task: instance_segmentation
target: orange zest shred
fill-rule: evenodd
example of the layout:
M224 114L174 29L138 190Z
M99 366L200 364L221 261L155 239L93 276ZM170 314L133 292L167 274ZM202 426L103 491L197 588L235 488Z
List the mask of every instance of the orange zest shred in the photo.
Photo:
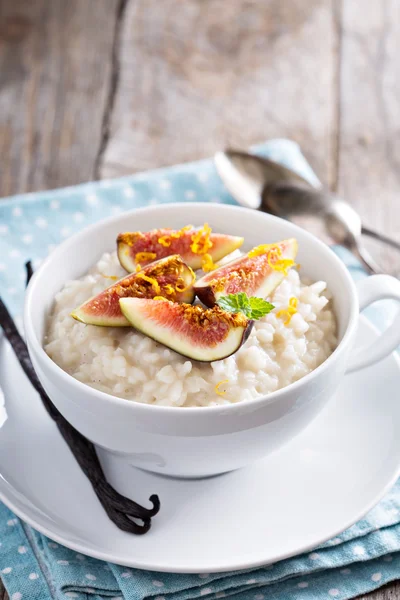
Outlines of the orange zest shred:
M214 389L216 394L222 396L225 394L226 394L226 390L222 390L218 389L224 384L229 383L229 382L228 378L217 383Z
M192 242L190 246L191 249L194 254L203 255L207 254L209 249L213 246L213 244L210 237L212 230L206 222L203 227L193 234L191 238Z
M192 277L191 281L187 284L185 282L183 278L184 277L179 277L175 285L175 291L179 292L183 292L190 288L190 286L194 283L196 279L196 275L191 267L188 267L189 270Z
M179 230L174 232L173 231L170 235L170 237L174 239L179 239L185 232L190 230L194 228L193 227L192 225L188 225L183 227Z
M163 291L168 295L172 295L176 292L175 291L174 287L170 284L166 284L164 287Z
M141 264L137 263L136 266L136 270L135 268L136 272L137 272L141 271L142 267L141 268Z
M203 255L202 268L203 272L208 272L212 271L216 269L218 265L215 264L210 254L207 253Z
M262 244L252 249L247 255L251 258L264 254L267 254L267 260L269 265L273 270L281 272L287 277L288 269L296 263L291 259L281 258L282 252L281 248L275 244Z
M115 281L119 279L119 277L117 276L109 275L103 274L105 273L100 273L100 274L102 277L110 279Z
M137 276L137 277L142 279L148 282L152 285L154 290L155 290L156 294L160 294L161 290L160 291L160 286L157 280L153 278L149 277L144 274L140 272L139 272Z
M180 230L174 231L169 234L162 236L158 239L158 243L162 245L164 247L169 247L171 244L173 239L178 239L183 236L185 232L190 230L193 229L193 225L189 225L182 227Z
M293 315L297 313L297 311L298 299L294 297L291 297L289 301L288 307L286 309L282 309L277 312L276 315L279 318L285 318L284 325L287 326L290 322Z
M137 252L135 256L135 262L139 264L140 263L142 262L151 261L157 258L157 254L153 252Z
M170 235L166 235L164 236L160 236L162 237L158 238L158 243L165 247L169 247L171 244L172 240Z

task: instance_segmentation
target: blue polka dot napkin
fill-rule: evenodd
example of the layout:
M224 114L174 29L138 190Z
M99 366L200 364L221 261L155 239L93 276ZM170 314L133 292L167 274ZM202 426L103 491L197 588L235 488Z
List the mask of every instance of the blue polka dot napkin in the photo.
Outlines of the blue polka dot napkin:
M235 595L242 600L285 600L292 598L303 600L330 599L345 600L374 589L400 576L400 480L389 493L366 517L338 536L311 552L262 568L231 573L180 575L136 570L102 562L72 551L48 539L21 521L5 506L0 504L0 573L12 600L38 600L75 598L79 600L112 598L116 600L188 600L205 597L211 600ZM221 183L210 160L140 174L112 181L101 181L53 191L17 196L0 202L0 292L19 323L21 317L25 277L24 262L31 258L36 268L58 243L76 231L97 220L139 206L177 201L197 201L235 204ZM296 170L311 181L317 180L296 144L287 140L274 140L256 148L258 153L272 158ZM347 265L355 279L366 276L357 262L344 248L336 248L337 252ZM388 304L382 310L370 309L368 315L383 328L391 317L392 307Z

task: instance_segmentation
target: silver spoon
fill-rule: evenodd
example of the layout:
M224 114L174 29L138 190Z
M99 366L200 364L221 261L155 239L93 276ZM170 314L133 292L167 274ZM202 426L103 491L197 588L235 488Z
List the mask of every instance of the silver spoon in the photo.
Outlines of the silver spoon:
M271 160L246 153L232 150L215 154L215 165L222 180L235 199L243 206L268 212L286 218L301 215L311 215L323 222L328 233L335 242L345 246L353 252L370 273L381 273L382 269L374 261L362 244L361 234L368 235L400 251L400 243L363 226L359 215L348 203L328 191L323 189L322 185L314 186L295 172Z

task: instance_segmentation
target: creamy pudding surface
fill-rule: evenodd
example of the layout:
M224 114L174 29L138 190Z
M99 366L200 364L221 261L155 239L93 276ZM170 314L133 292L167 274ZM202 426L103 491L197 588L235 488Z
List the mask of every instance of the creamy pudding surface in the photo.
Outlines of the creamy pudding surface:
M130 327L103 327L79 323L69 315L73 309L112 284L112 279L126 277L126 272L121 266L115 253L106 253L89 273L78 280L68 281L56 296L52 312L49 317L44 346L47 353L62 369L78 380L96 389L127 400L156 405L189 407L218 405L248 401L268 394L293 383L312 371L328 358L337 345L336 324L331 298L324 281L311 282L301 279L299 271L293 268L268 299L275 306L274 310L255 323L248 339L236 353L222 360L209 363L202 363L186 358ZM285 312L290 305L295 306L295 311Z

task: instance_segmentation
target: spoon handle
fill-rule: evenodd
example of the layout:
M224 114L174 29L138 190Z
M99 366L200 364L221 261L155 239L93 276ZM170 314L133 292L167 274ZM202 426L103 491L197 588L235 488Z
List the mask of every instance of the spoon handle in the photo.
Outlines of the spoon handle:
M395 240L375 231L368 228L364 226L362 226L362 234L366 235L372 238L380 241L400 251L400 243L396 241Z

